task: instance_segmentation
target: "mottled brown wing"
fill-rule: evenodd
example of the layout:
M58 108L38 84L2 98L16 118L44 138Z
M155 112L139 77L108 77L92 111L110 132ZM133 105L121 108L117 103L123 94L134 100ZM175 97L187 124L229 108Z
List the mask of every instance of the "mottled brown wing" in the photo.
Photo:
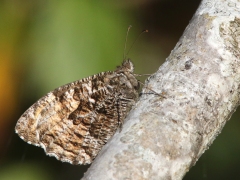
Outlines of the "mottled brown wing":
M42 147L45 151L47 155L56 157L59 160L73 164L88 164L92 162L102 147L115 132L138 97L138 91L137 81L131 73L125 72L120 69L113 72L106 72L95 75L89 77L60 87L49 93L34 104L21 116L16 125L15 130L22 139L30 144Z

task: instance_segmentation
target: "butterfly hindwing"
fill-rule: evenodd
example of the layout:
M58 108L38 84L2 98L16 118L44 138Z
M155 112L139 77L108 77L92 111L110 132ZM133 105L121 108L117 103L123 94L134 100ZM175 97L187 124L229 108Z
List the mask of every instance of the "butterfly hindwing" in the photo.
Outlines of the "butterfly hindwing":
M103 146L116 131L119 126L123 121L125 117L135 103L138 97L138 93L139 85L138 81L133 74L133 63L129 60L127 60L113 72L103 72L60 87L49 93L34 104L20 117L15 128L16 132L22 139L30 144L42 147L45 151L47 155L54 156L59 160L73 164L87 164L91 163Z

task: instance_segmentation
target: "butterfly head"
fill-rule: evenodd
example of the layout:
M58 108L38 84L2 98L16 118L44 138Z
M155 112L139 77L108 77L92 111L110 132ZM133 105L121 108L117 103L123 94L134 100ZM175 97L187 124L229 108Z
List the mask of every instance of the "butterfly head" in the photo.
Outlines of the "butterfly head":
M116 71L121 72L128 72L133 73L134 69L134 66L131 60L129 59L125 60L124 60L121 66L118 66Z

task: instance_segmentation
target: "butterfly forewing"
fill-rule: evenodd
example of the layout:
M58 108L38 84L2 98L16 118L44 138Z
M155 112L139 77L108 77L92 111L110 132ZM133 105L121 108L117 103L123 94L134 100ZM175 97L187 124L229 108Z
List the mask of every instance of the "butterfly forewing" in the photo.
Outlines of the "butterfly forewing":
M129 60L127 60L113 72L103 72L60 87L49 93L34 104L21 116L16 125L15 130L22 139L30 144L42 147L48 155L56 157L59 160L73 164L87 164L91 163L106 142L116 131L131 108L135 103L138 97L138 93L139 85L138 81L133 74L133 63Z

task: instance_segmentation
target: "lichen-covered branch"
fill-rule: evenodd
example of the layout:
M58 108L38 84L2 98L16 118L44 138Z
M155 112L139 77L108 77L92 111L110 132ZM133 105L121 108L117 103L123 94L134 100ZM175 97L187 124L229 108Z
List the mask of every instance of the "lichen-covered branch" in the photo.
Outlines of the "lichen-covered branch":
M143 89L143 93L139 101L130 113L125 122L121 132L117 132L102 150L88 171L83 179L88 179L95 180L99 179L110 180L120 179L149 180L172 179L177 180L182 179L199 158L209 147L236 109L240 102L240 8L240 2L236 0L203 0L194 16L174 49L165 62L154 75L149 78L146 84L147 88ZM152 92L148 89L152 89L158 93L161 93L166 97L164 98Z

